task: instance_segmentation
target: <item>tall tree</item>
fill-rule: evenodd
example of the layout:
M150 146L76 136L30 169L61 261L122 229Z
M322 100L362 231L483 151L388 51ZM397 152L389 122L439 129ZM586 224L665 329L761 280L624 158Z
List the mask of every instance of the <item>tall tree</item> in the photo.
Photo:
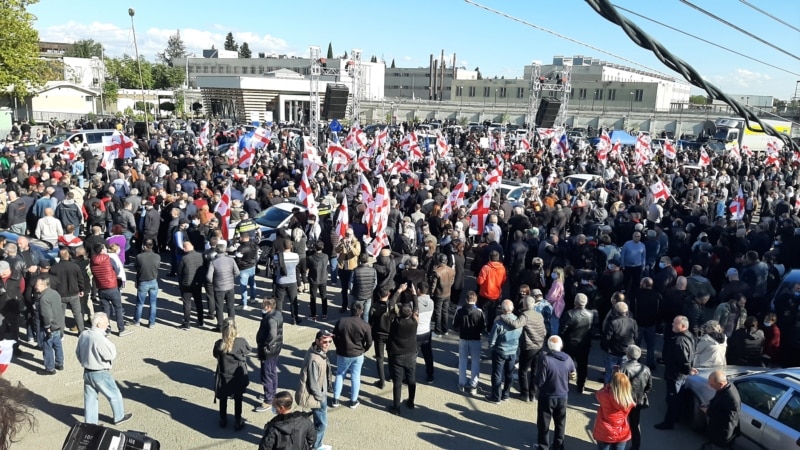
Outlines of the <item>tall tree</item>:
M226 36L224 44L224 48L225 50L234 51L238 51L239 47L237 43L235 41L232 32L228 32Z
M393 57L390 67L391 68L393 69L396 68L395 61Z
M183 67L171 67L165 64L158 63L156 64L152 64L150 68L153 87L156 89L170 89L179 87L183 84L185 77L185 72Z
M38 32L33 26L35 16L27 11L27 6L38 2L38 0L3 0L0 4L0 92L11 88L15 96L21 99L45 83L42 75L45 63L39 56L38 42L39 38Z
M187 53L185 44L180 35L180 31L176 29L176 33L169 37L165 50L157 55L159 61L165 64L172 65L175 59L183 58Z
M102 44L92 39L82 39L76 41L70 49L65 52L64 56L68 57L87 58L96 57L101 58L103 54L103 48Z
M345 51L342 57L342 59L348 59L348 53L349 52Z
M374 55L373 55L370 60L370 62L375 63L379 62L378 61L376 56Z
M114 81L121 89L140 89L142 85L139 75L139 68L136 60L125 53L121 58L106 58L106 68L109 79ZM145 89L152 89L154 85L153 80L153 70L150 63L143 56L139 58L142 66L142 78Z
M247 42L243 42L240 48L239 49L239 58L246 58L248 59L252 57L252 53Z
M329 45L327 51L327 58L329 59L333 59L334 57L334 55L332 47L332 42L329 42Z

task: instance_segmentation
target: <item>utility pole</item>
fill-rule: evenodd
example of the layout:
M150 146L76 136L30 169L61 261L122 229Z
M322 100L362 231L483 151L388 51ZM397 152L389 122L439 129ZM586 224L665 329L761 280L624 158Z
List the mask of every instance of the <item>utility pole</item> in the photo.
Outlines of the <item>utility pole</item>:
M139 60L139 55L134 24L134 20L135 10L132 8L128 8L128 13L131 18L131 24L135 50L136 57L140 79L141 90L143 105L146 136L148 141L150 140L149 125L147 106L144 89L143 77L140 59Z

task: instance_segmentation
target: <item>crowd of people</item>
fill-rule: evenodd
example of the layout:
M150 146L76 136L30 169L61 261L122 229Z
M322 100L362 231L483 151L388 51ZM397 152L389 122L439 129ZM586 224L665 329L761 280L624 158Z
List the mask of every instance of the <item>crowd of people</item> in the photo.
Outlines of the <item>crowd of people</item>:
M374 348L379 388L392 381L393 415L415 407L417 353L423 354L426 382L435 380L434 342L454 331L459 339L458 389L468 395L479 389L481 349L486 341L492 364L491 384L483 390L489 403L510 399L516 366L520 401L537 401L538 448L562 448L570 380L578 394L584 393L592 341L598 337L605 367L594 436L601 449L632 440L639 449L638 421L659 362L664 363L669 408L659 428L669 429L675 423L682 380L696 367L736 364L798 365L800 354L800 282L776 294L784 273L800 265L800 177L788 152L776 164L762 165L757 157L717 155L703 168L691 165L701 153L688 150L671 159L654 152L643 165L629 148L608 160L586 145L548 147L549 135L536 132L523 139L449 129L440 133L435 144L409 149L409 141L418 142L411 122L364 142L355 128L341 136L357 155L346 165L325 151L325 140L340 146L330 130L319 136L319 164L311 157L310 140L275 125L245 165L225 144L239 143L248 130L222 122L183 124L201 139L199 143L174 135L177 123L158 123L134 144L134 156L105 167L85 143L75 157L42 149L27 155L7 143L0 154L0 226L14 232L16 243L5 237L0 265L2 337L40 348L43 353L42 375L54 375L65 366L61 340L66 331L92 336L108 349L109 320L121 338L143 325L158 326L159 266L166 257L179 285L184 311L182 329L209 328L222 334L212 353L218 361L216 395L220 403L220 426L227 426L227 398L234 398L235 429L242 429L242 393L247 385L246 358L252 350L259 355L264 396L258 413L274 408L279 414L268 424L262 448L275 448L275 436L302 430L308 448L321 448L329 409L339 407L345 376L350 375L349 408L358 408L362 366L367 352ZM298 326L305 320L328 322L328 300L340 303L338 321L317 335L304 360L294 402L312 411L311 417L292 414L292 399L278 389L277 367L287 302L286 322ZM267 208L292 201L292 218L265 246L255 218ZM254 349L236 333L236 308L248 311L254 304L264 313ZM84 378L96 391L87 398L86 421L96 420L96 392L122 403L92 375ZM136 310L125 312L120 295L129 273L135 274ZM116 353L109 351L100 362L78 356L88 375L109 368ZM529 188L517 199L506 198L496 186L500 180L520 182ZM385 186L384 227L376 231L374 187ZM29 236L45 241L59 250L57 260L32 247ZM118 128L132 133L132 122L93 124L83 120L70 126ZM256 274L268 275L269 299L256 299ZM569 175L591 174L585 185L572 185ZM339 284L342 293L336 300L327 294L328 284ZM298 302L298 291L311 294L308 308ZM664 334L660 362L656 355L656 336ZM113 411L117 421L129 419L121 405ZM555 422L555 438L550 445L547 432L551 420ZM656 181L668 186L668 194L653 192ZM743 193L741 217L734 215L739 193ZM320 207L309 209L302 199L313 197ZM330 343L336 348L335 362L327 358ZM311 443L306 420L317 430Z

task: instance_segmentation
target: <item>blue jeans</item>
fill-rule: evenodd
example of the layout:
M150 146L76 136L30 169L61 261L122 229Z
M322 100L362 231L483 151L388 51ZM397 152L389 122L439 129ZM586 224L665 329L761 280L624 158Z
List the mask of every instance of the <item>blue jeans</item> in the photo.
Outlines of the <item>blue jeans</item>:
M610 382L614 372L614 366L617 366L617 370L622 364L623 356L619 356L613 355L607 352L604 352L604 365L605 369L604 384L608 384Z
M64 356L62 342L62 330L51 331L49 337L43 329L41 332L42 336L43 350L43 359L45 370L54 371L56 366L63 367L64 363Z
M255 276L256 272L254 267L246 269L241 269L239 277L239 288L243 307L248 305L248 298L255 302L256 297L255 292L255 285L256 281Z
M655 349L656 331L655 326L649 326L647 327L640 327L638 337L636 344L641 347L642 340L646 341L646 350L647 354L646 359L646 364L651 370L656 367Z
M109 400L112 410L114 421L121 420L125 414L122 395L111 373L107 370L92 371L84 370L84 414L86 423L94 424L98 424L98 393L102 394Z
M458 364L459 373L458 386L463 387L465 386L473 388L477 387L480 371L480 364L481 340L469 340L459 339L459 366ZM471 357L470 372L469 381L466 376L468 361Z
M139 282L137 289L137 300L136 309L134 317L134 324L138 324L141 319L143 307L146 299L149 297L150 312L149 321L150 326L154 326L156 323L157 301L158 293L159 289L157 280L151 280L149 281Z
M345 376L349 371L351 379L351 394L350 398L351 402L357 402L360 389L360 381L361 371L364 359L363 355L355 357L346 357L337 355L337 370L334 385L334 401L338 401L341 393Z
M555 313L551 313L553 314L550 317L550 334L553 335L558 335L559 331L560 323L560 318L555 315Z
M327 398L321 402L321 407L311 409L313 417L314 427L316 431L317 435L314 447L314 449L318 449L322 444L328 421L327 420Z
M363 300L358 300L363 303L363 308L362 319L366 322L368 322L370 309L371 308L372 298L368 298Z
M617 443L604 443L598 441L597 446L598 450L625 450L628 441L621 442Z
M335 256L330 258L329 263L330 261L330 269L331 281L334 285L338 283L338 266L337 268L338 261L338 256Z

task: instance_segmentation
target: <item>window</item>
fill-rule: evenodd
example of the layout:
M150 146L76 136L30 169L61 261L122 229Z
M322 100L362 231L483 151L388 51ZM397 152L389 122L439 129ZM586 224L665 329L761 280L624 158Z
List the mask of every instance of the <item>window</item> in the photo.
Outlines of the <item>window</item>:
M585 100L587 97L587 89L585 88L580 88L578 91L578 96L579 100Z
M517 89L517 93L516 97L519 98L523 98L524 96L524 92L525 88L523 87L518 87Z
M463 87L461 86L457 86L456 89L456 96L462 96L463 94Z
M211 73L216 73L216 71L217 67L215 66L211 66Z
M255 66L251 66L250 69L250 74L256 74L256 70Z
M634 101L638 102L642 102L643 100L643 91L642 89L638 89L634 91Z
M483 96L485 97L489 97L491 94L491 88L489 87L484 87L484 92Z
M616 89L609 89L607 99L610 101L615 101L616 99Z
M226 73L230 74L231 72L231 66L226 66Z
M499 95L501 98L505 98L506 97L507 89L506 87L503 87L499 88Z
M263 74L264 72L264 67L262 66L261 65L258 69L259 74Z
M239 72L239 68L238 66L234 66L233 68L233 72L234 74L238 74Z
M86 137L88 145L89 144L98 144L102 143L103 134L99 133L87 133Z
M402 76L404 77L408 77L411 75L408 73L403 73Z
M476 87L474 86L470 86L468 92L469 97L475 97L476 95Z
M602 89L595 89L595 93L594 100L603 100L603 94L604 90Z
M800 394L795 392L780 413L778 419L779 422L791 428L796 431L800 431Z
M763 414L768 415L785 392L786 388L772 381L761 379L749 379L734 383L739 391L742 403L747 405Z

